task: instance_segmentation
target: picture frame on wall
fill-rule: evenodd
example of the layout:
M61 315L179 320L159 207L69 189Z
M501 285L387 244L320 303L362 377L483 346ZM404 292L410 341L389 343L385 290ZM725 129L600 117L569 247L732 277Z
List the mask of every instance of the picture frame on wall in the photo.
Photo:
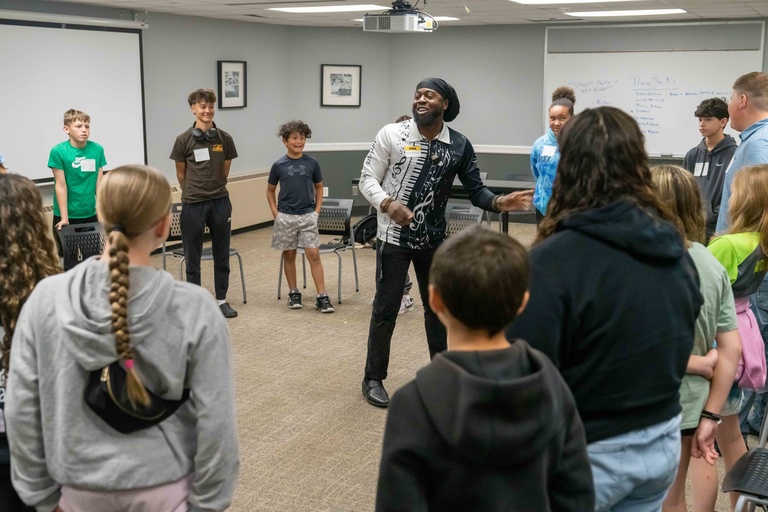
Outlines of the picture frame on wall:
M362 65L347 65L321 64L321 107L361 107L361 79Z
M218 109L246 108L247 104L247 61L217 61L218 66Z

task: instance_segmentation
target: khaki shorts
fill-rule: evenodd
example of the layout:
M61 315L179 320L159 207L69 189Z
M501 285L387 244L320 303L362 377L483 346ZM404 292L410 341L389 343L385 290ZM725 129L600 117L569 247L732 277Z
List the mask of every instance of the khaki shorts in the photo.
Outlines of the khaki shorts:
M298 215L279 213L274 221L274 228L272 242L272 247L281 251L295 250L299 247L306 248L318 248L320 245L320 239L318 231L318 214L314 212Z

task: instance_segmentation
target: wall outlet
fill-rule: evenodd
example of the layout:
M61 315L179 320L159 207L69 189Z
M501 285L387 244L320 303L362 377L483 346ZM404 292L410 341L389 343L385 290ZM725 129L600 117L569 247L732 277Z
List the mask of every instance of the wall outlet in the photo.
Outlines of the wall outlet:
M352 188L352 195L354 196L358 196L359 194L359 189L357 185L353 185Z
M323 187L323 197L328 197L329 195L329 188L327 187Z

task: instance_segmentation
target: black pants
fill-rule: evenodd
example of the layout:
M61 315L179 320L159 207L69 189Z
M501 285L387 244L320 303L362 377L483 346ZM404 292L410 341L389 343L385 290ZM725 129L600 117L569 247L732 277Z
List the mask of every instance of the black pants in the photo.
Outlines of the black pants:
M383 380L387 377L391 340L398 315L399 307L403 294L405 277L412 261L424 308L424 318L428 347L431 358L447 348L447 337L445 328L429 306L428 295L428 275L435 249L407 249L377 240L376 290L369 330L365 377L374 380Z
M200 265L203 245L204 231L206 225L210 232L214 265L214 283L216 300L226 300L229 283L230 265L229 256L231 232L231 217L232 209L229 197L223 197L195 203L183 204L180 216L180 224L186 267L186 275L187 281L199 285L201 284Z
M56 225L62 220L61 217L53 215L52 226L53 235L58 251L60 257L63 253L58 235ZM69 220L70 225L82 224L87 223L98 222L98 218L94 214L94 216L86 218L77 219L71 218Z

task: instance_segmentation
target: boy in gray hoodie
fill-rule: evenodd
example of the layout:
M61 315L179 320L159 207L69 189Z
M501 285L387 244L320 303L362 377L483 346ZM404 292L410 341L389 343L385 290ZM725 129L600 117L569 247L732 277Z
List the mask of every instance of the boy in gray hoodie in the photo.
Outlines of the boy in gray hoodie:
M710 98L701 102L693 114L699 119L699 130L703 137L702 141L698 145L687 152L684 159L683 167L694 175L705 203L706 219L706 241L710 240L714 234L720 208L722 193L726 171L737 148L737 144L734 138L729 135L724 134L724 128L728 124L729 116L727 103L722 98Z

